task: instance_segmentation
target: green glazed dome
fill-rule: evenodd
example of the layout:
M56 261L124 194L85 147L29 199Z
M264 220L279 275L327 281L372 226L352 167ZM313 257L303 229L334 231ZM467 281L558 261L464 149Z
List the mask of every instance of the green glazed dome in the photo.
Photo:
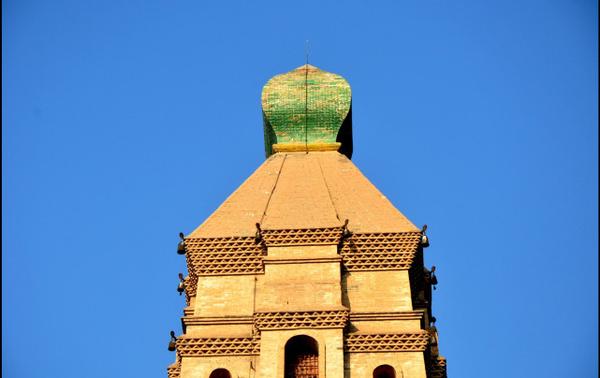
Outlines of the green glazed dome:
M311 65L304 65L287 73L278 75L270 79L264 87L262 93L262 104L265 140L265 147L267 156L279 151L318 151L337 150L351 157L352 149L351 122L351 88L347 81L341 76L321 70Z

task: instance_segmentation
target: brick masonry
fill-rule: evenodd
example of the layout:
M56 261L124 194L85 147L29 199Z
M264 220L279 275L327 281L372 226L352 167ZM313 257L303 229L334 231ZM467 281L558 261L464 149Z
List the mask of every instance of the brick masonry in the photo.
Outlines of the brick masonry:
M184 333L178 337L176 362L167 368L169 378L210 378L215 369L227 369L232 378L283 378L286 364L286 345L292 337L304 335L316 341L317 376L324 378L368 378L381 365L391 365L397 377L446 377L446 360L437 354L437 334L429 323L429 307L415 302L411 288L422 288L423 267L420 231L363 175L347 156L338 151L337 134L351 112L351 94L349 84L340 76L324 72L312 66L305 66L274 78L264 87L262 100L268 158L209 218L185 238L188 273L186 292L187 305L182 320ZM298 149L304 136L307 143L306 151L294 152Z

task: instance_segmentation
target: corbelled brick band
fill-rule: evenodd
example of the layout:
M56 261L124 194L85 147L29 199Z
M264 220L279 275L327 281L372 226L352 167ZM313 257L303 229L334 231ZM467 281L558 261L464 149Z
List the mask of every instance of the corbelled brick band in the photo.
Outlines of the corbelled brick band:
M168 378L179 378L180 376L180 372L181 368L180 361L178 361L168 366L167 371Z
M351 334L346 337L346 348L348 352L360 353L361 352L408 352L417 351L421 352L426 349L428 342L428 335L426 331L420 332L396 334Z
M227 356L254 355L258 355L260 348L260 339L256 338L199 338L181 337L176 342L178 354L182 357L189 357L212 356L216 355Z
M301 312L271 312L255 313L254 316L255 325L258 330L283 329L314 328L343 328L347 324L349 312L346 310L339 310L335 311L323 311Z
M259 242L253 237L194 238L186 239L186 252L188 263L192 271L189 282L190 287L196 288L193 280L197 280L197 276L208 275L215 275L264 274L264 268L263 259L266 254L265 246L322 245L336 245L340 243L342 232L341 226L330 228L275 230L262 230L263 242ZM406 270L410 268L419 244L421 233L417 232L389 233L357 233L342 242L340 252L345 268L349 271ZM186 296L193 296L196 290L191 291L186 290Z
M198 277L193 274L189 274L184 280L185 288L186 303L189 307L191 297L195 296L196 294L197 289Z
M366 312L361 313L353 312L350 313L349 318L350 322L359 321L375 321L398 320L422 320L424 314L423 311L407 311L405 312Z
M215 317L211 317L195 316L191 315L189 316L185 316L181 319L184 326L196 326L219 325L239 325L241 324L252 325L254 321L252 316L231 316Z
M342 235L342 227L332 227L330 228L300 229L263 230L262 234L266 245L269 247L274 246L310 245L335 245L339 243Z
M400 269L405 270L409 269L412 263L420 241L421 236L421 232L406 232L402 233L385 233L355 234L350 238L344 241L340 252L343 258L343 262L346 269L350 271L396 270Z
M262 261L265 250L264 245L257 243L254 237L225 237L221 238L194 238L186 239L186 255L188 266L192 269L194 274L198 276L207 275L221 275L252 274L263 273L264 269Z

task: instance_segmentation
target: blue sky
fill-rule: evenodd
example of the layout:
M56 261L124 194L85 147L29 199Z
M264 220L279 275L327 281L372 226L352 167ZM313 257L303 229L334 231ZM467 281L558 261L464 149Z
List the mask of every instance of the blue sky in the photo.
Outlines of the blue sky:
M434 312L450 377L593 377L598 369L598 141L598 7L595 1L517 1L305 2L95 1L10 1L2 3L2 203L2 351L3 377L162 377L175 356L166 350L170 329L179 333L184 299L176 294L177 272L185 272L184 258L175 254L178 232L191 232L264 160L260 100L261 88L271 76L303 65L305 40L310 40L311 64L343 75L353 87L354 162L415 225L428 224L432 245L426 252L427 265L437 265L440 284L434 295Z

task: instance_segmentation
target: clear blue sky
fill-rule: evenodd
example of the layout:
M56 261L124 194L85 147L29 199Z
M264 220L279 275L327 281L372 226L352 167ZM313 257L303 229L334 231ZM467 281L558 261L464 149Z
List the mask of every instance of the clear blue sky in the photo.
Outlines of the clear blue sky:
M261 88L271 76L303 65L305 40L310 40L312 64L343 75L353 87L354 162L391 201L417 225L428 223L432 244L426 251L426 263L437 265L440 284L434 295L434 310L450 377L593 377L598 369L598 160L598 9L596 1L475 1L349 2L307 1L260 3L255 2L155 1L8 1L2 3L2 203L2 360L4 377L164 377L174 355L166 350L170 329L179 333L184 299L176 294L177 272L185 272L184 259L175 253L178 232L191 232L264 160L260 98Z

